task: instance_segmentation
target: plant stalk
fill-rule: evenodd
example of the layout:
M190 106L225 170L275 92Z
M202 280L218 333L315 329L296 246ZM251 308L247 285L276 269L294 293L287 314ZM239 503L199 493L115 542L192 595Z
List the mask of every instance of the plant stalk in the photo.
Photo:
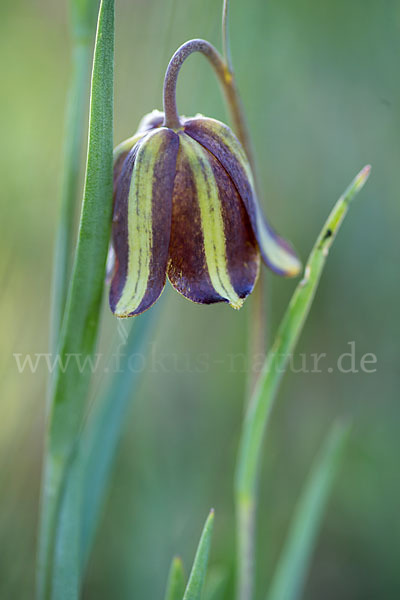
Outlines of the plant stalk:
M177 130L181 129L181 124L176 102L176 93L177 79L183 63L192 53L199 52L207 58L214 70L222 88L236 134L245 151L253 172L255 171L255 162L247 122L234 75L230 52L228 16L229 12L229 0L224 0L222 22L224 56L222 57L212 44L202 39L191 40L182 45L175 53L170 61L165 74L163 96L163 101L165 117L164 126ZM253 554L254 510L241 519L239 514L238 535L238 587L240 600L249 600L252 594L253 582ZM249 336L249 356L265 354L266 325L263 280L260 272L260 280L253 293L250 329ZM250 372L248 386L250 390L254 389L258 375Z
M224 0L223 4L222 23L222 36L223 50L223 54L228 70L233 74L233 66L232 62L230 46L229 23L229 0Z
M168 65L165 76L163 94L163 101L165 117L164 125L172 129L177 130L181 129L181 124L176 102L176 88L178 76L183 63L192 53L197 52L202 54L207 58L214 70L222 87L236 134L244 148L251 166L253 162L250 139L242 105L233 74L229 69L224 59L212 44L205 40L201 39L194 39L185 43L175 52Z
M252 554L254 520L259 466L261 461L263 437L280 383L308 315L329 251L347 211L352 198L360 191L368 178L370 167L365 167L357 176L337 202L321 231L308 260L303 277L296 289L278 330L274 343L269 352L246 414L240 442L235 482L235 490L238 530L239 558L245 560L243 568L253 568L248 557ZM239 574L238 599L248 600L253 596L250 580L244 575L241 579Z

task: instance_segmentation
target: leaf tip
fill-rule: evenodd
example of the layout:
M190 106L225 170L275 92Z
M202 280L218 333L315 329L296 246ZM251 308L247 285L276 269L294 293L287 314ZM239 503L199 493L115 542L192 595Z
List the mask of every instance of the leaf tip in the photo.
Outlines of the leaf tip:
M213 527L215 512L214 508L211 508L207 517L204 527L204 532L208 532L211 533L213 529Z
M371 170L371 165L369 164L365 166L364 167L355 178L355 184L357 191L361 189L365 184L369 177Z

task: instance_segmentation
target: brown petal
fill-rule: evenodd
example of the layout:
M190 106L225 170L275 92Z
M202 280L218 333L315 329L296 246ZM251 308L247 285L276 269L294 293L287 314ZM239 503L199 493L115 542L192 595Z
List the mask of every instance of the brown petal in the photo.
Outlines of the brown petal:
M190 136L201 144L215 156L225 168L232 179L246 207L264 262L274 271L278 274L288 276L293 276L298 274L301 264L295 252L288 242L278 235L268 223L260 206L255 189L251 170L243 149L241 145L230 129L224 124L216 120L203 117L198 117L191 119L187 119L184 123L184 131Z
M259 264L259 253L246 211L234 185L223 167L210 153L185 134L181 133L173 198L172 222L168 276L173 286L183 295L193 301L198 303L229 302L234 308L240 308L245 297L252 291L257 277Z

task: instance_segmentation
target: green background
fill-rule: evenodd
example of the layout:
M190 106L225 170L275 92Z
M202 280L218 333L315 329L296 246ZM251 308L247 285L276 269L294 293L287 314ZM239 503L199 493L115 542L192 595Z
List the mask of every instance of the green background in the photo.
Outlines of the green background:
M315 453L335 417L351 418L353 426L346 457L329 504L304 596L309 599L394 599L400 597L399 554L400 550L399 405L399 242L400 78L397 71L400 52L400 4L394 0L357 0L329 2L298 0L232 0L231 36L234 65L253 137L264 205L271 222L293 242L305 260L322 223L340 193L364 163L373 164L371 179L351 212L332 251L308 322L299 344L294 364L298 370L304 353L308 372L286 374L268 432L261 478L258 529L257 597L263 597L278 557L297 496ZM226 577L229 583L234 556L233 473L244 403L247 367L240 358L246 351L250 302L238 313L226 306L198 307L167 288L159 311L153 310L157 323L143 360L145 372L127 420L105 514L85 581L84 598L161 598L172 554L179 553L189 568L205 516L212 505L217 510L210 573L215 580ZM19 373L14 354L48 353L51 264L58 205L65 97L69 79L69 49L67 12L64 2L3 0L0 9L1 124L0 317L1 329L0 510L0 598L33 598L34 562L44 428L47 371L43 362L36 371ZM115 143L131 135L143 114L161 106L163 74L173 50L190 37L204 37L220 47L220 2L215 0L125 0L116 2ZM190 116L198 112L224 120L228 119L214 75L202 56L192 56L183 68L178 87L179 111ZM270 337L276 328L296 283L268 275L268 312ZM338 357L349 350L354 341L357 368L365 352L377 356L376 373L342 373L337 367ZM105 301L100 353L110 353L124 338ZM318 373L311 372L314 353L326 353ZM107 379L101 371L95 377L92 399Z

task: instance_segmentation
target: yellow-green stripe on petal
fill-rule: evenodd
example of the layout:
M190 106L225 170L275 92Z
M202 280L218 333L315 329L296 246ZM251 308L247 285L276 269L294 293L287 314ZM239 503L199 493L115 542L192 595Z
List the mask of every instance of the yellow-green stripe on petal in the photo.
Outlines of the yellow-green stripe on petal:
M115 315L119 317L131 316L144 311L157 300L165 284L171 221L172 193L177 153L179 144L178 136L170 130L161 127L148 133L129 154L122 168L116 192L113 226L113 242L116 258L116 272L113 279L110 292L110 305Z
M138 151L132 175L128 201L128 237L129 255L127 276L123 290L115 311L116 316L124 316L136 310L140 304L146 292L150 269L150 262L152 243L152 190L153 186L152 173L161 141L160 137L153 136L153 144L149 139Z
M242 306L243 300L238 295L233 287L229 276L226 252L226 242L221 203L217 184L208 157L208 153L202 146L185 134L180 134L180 147L186 158L193 177L197 201L200 212L203 238L205 259L211 283L215 290L221 297L229 302L232 307L237 309Z
M202 117L185 120L184 129L187 134L198 142L214 155L221 163L230 175L238 190L246 207L265 263L278 274L289 276L294 276L298 274L301 268L301 263L296 254L288 242L278 235L268 223L265 218L257 197L252 172L246 156L242 146L236 137L226 125L214 119Z
M130 151L137 142L144 137L145 133L137 133L118 144L113 151L113 159L114 165L118 159L121 155Z

